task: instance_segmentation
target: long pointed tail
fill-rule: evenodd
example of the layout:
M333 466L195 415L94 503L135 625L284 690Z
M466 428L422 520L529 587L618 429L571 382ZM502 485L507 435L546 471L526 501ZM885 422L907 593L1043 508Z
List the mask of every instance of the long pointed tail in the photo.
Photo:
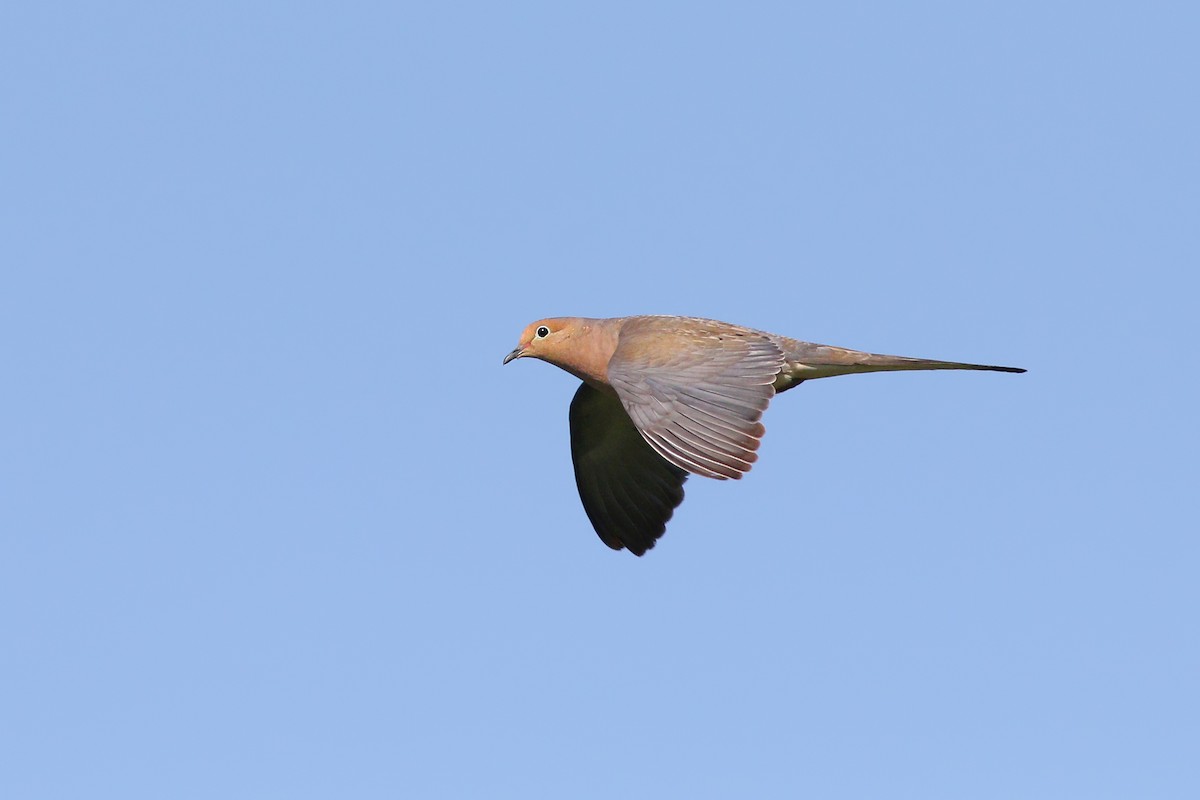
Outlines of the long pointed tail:
M853 362L855 366L866 367L873 371L896 370L978 370L1014 373L1024 373L1027 369L1014 367L955 362L866 353L859 353L859 359Z
M841 375L885 371L947 370L977 370L1016 373L1027 372L1023 368L934 360L870 353L832 346L789 340L780 341L785 351L787 362L781 382L776 388L781 390L799 381Z

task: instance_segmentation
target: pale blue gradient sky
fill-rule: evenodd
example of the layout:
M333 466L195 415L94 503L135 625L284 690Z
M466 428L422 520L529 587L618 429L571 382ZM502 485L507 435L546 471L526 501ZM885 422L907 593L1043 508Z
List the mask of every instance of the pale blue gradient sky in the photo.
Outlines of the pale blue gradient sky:
M1196 528L1196 268L1200 258L1199 12L1187 3L486 4L9 3L0 14L0 711L0 796L11 798L523 797L1188 798L1200 797L1200 550ZM814 382L777 399L757 468L740 484L695 479L664 540L644 560L607 550L590 529L573 487L565 415L576 381L543 363L499 364L526 323L541 316L675 313L716 317L810 340L898 354L1025 366L1030 373L874 375Z

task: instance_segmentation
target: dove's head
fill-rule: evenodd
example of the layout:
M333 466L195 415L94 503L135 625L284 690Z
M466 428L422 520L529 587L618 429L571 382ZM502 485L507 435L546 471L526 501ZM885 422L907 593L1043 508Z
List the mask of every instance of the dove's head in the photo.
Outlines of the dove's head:
M517 347L504 358L504 364L521 357L534 357L553 363L558 363L555 356L571 347L572 340L581 328L580 320L573 318L550 318L536 321L527 326L522 333Z
M568 317L542 319L528 325L522 333L517 347L504 358L504 364L522 357L533 357L555 365L593 384L607 384L607 364L615 349L618 327L611 324L620 321Z

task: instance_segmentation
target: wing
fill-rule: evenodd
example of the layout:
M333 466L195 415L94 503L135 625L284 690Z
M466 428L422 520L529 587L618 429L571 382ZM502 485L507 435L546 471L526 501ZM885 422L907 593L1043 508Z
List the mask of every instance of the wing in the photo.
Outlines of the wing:
M608 367L608 378L640 434L662 457L686 471L712 478L739 478L751 469L764 429L760 419L775 392L772 384L786 361L780 347L766 336L750 329L689 319L686 324L664 329L665 323L653 318L641 328L631 324L622 330L620 340Z
M584 508L596 531L605 544L614 549L625 547L638 556L643 555L665 531L666 523L684 497L683 484L687 477L685 471L659 457L638 432L618 399L583 383L577 391L570 407L571 448L577 486Z

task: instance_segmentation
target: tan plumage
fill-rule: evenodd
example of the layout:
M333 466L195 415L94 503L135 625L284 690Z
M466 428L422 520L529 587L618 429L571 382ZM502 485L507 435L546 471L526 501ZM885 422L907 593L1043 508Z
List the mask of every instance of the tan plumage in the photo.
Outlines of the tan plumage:
M613 549L627 548L639 556L652 547L683 498L682 485L689 473L720 479L738 479L752 468L764 429L760 418L774 395L810 379L867 372L911 370L984 370L1021 373L1024 369L882 355L805 342L718 321L676 316L638 316L612 319L550 318L530 324L503 363L522 357L535 357L560 367L583 380L570 408L571 445L577 485L584 508L601 539Z

